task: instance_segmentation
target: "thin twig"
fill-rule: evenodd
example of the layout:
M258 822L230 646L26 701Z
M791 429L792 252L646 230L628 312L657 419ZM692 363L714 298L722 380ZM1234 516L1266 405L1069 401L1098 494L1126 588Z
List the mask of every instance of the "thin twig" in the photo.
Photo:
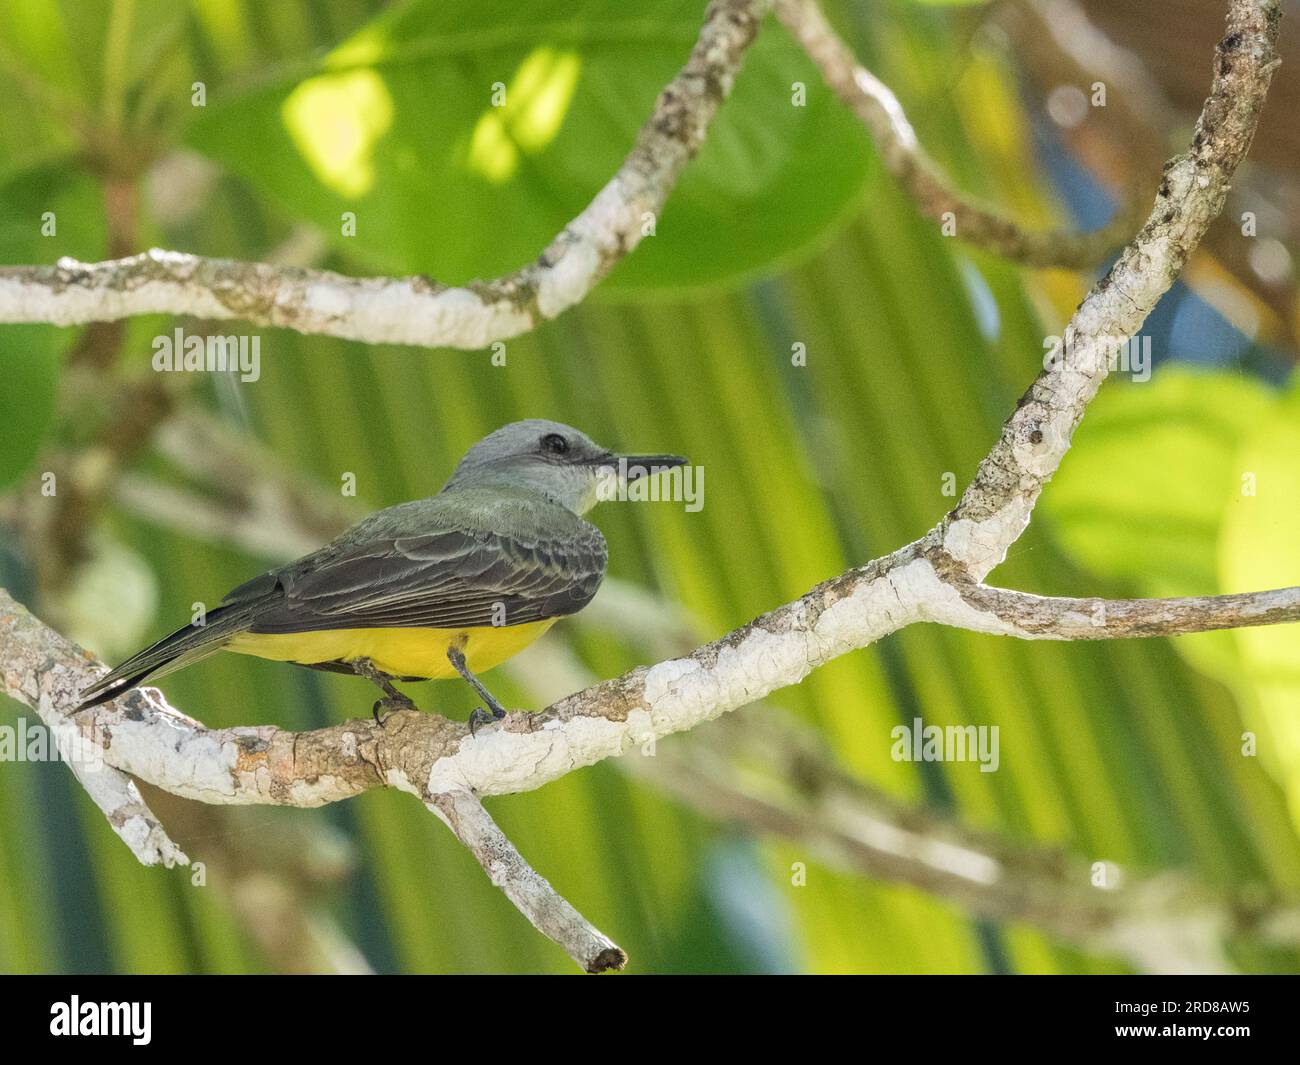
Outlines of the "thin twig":
M965 602L980 614L961 626L979 631L1010 634L1023 638L1078 641L1138 637L1166 637L1227 629L1278 624L1300 621L1300 588L1292 587L1257 592L1181 598L1110 600L1095 598L1045 597L983 585L967 587L955 584Z
M897 97L888 86L863 67L829 23L815 0L776 0L777 15L818 67L829 87L861 121L873 139L884 166L905 189L923 215L941 224L951 222L956 237L1018 263L1035 266L1059 266L1080 269L1096 268L1106 253L1126 240L1142 216L1122 209L1111 223L1096 232L1083 234L1062 230L1029 231L953 187L921 145Z
M426 803L451 829L458 839L477 859L494 885L500 888L539 931L558 944L589 974L623 969L627 961L626 953L587 921L542 877L531 868L492 819L476 796L466 791L456 790L431 796Z

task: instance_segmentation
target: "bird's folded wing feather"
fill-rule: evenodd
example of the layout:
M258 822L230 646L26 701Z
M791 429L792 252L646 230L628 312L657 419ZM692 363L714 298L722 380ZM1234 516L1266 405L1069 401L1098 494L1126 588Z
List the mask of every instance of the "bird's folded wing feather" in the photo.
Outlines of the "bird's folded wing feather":
M339 545L302 565L267 574L232 592L226 602L237 602L245 595L262 597L249 631L260 633L286 633L345 628L392 627L458 628L522 624L573 613L591 601L603 577L607 561L606 543L598 530L584 522L560 535L444 530L422 535L385 537L348 545Z

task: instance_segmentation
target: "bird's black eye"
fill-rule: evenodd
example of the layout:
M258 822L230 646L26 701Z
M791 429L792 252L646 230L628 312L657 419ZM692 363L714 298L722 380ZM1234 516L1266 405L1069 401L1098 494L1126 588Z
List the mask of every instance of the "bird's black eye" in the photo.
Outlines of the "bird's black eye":
M542 450L554 454L565 454L568 450L569 444L565 437L559 434L551 433L542 437L541 442Z

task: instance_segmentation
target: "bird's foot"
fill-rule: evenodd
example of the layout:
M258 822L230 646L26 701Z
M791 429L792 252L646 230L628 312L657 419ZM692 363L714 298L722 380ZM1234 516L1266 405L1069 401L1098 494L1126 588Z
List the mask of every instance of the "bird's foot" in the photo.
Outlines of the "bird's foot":
M476 729L481 726L502 720L506 717L506 711L498 705L489 710L482 707L476 707L469 716L468 723L472 735L476 735Z
M372 715L377 724L383 727L389 715L393 712L408 710L419 711L418 707L411 699L399 693L376 700L372 708ZM384 711L382 717L380 711Z

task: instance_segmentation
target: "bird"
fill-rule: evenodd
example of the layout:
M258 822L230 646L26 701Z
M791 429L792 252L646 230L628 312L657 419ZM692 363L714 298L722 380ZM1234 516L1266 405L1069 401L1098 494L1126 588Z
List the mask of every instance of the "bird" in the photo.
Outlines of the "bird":
M383 690L371 711L381 726L381 711L419 709L393 682L461 677L484 702L468 718L471 732L507 713L477 677L530 645L559 619L578 612L592 600L605 575L609 556L604 536L582 516L600 499L612 497L629 482L686 464L681 455L616 455L571 426L544 419L527 419L500 427L469 448L437 495L378 510L317 550L239 585L206 615L135 654L80 692L79 710L111 701L147 680L160 678L222 650L363 677Z

